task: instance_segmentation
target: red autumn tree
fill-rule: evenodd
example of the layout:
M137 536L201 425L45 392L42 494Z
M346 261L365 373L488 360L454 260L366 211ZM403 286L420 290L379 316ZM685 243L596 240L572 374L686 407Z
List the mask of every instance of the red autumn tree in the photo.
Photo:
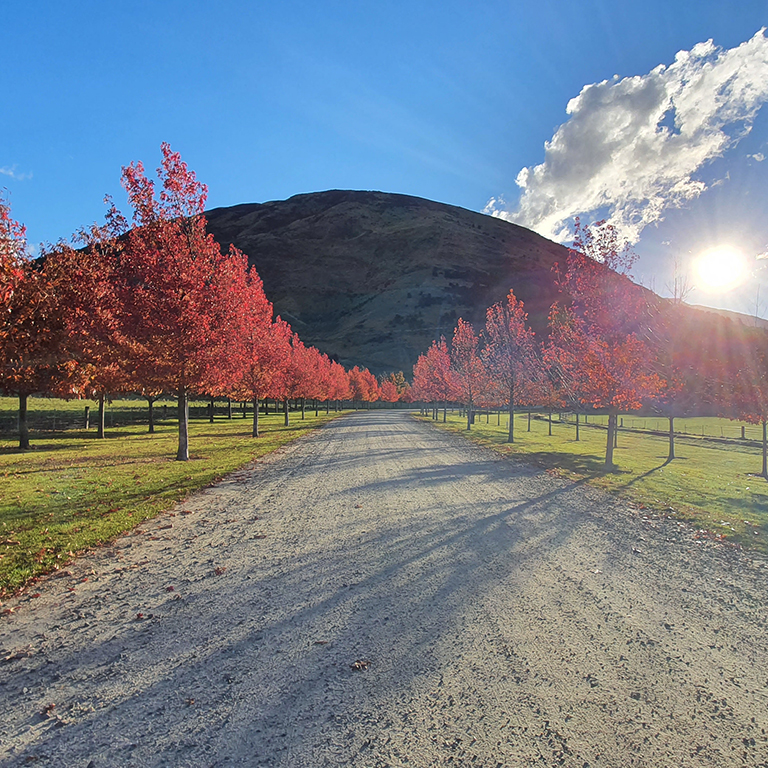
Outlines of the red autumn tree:
M481 393L485 386L486 372L478 351L479 340L471 324L459 318L452 341L450 353L456 399L465 405L467 412L467 430L470 430L473 420L473 409Z
M290 339L289 353L286 358L286 362L279 380L276 380L275 396L283 402L285 427L289 425L289 400L304 397L311 373L308 369L310 359L307 349L297 334L293 333Z
M99 405L97 437L104 438L104 403L110 394L131 389L135 372L129 362L132 356L130 338L126 335L125 316L120 300L118 267L127 226L123 218L109 201L110 207L105 225L95 225L78 233L74 241L82 247L75 248L61 242L46 258L45 267L57 286L57 298L66 309L65 318L68 353L70 357L70 389L79 396L97 400Z
M306 399L316 400L325 393L324 374L324 357L316 348L303 345L298 351L297 363L299 374L299 380L297 389L301 407L301 419L305 418Z
M67 360L67 338L64 320L65 309L59 299L53 273L46 268L44 259L39 262L32 262L26 258L26 245L23 226L11 218L9 206L0 198L0 291L2 298L0 305L0 391L19 398L19 448L29 449L29 432L27 416L28 396L36 392L57 391L67 394L65 381L70 367Z
M352 395L349 381L349 377L343 366L333 359L330 364L330 369L328 399L335 402L336 411L342 401L351 399Z
M355 401L366 403L374 402L379 399L379 390L378 383L374 375L366 368L360 368L356 365L348 373L349 384L352 398Z
M189 457L188 424L188 397L191 392L205 388L206 380L217 363L216 355L226 348L227 327L221 324L221 317L230 315L226 305L231 295L226 279L231 275L228 262L241 258L234 252L225 255L206 229L204 211L207 189L168 144L161 146L163 159L157 174L162 188L158 199L152 181L146 177L141 163L133 163L123 169L122 182L133 210L133 228L129 234L121 262L121 289L139 369L146 370L152 367L156 375L178 397L179 429L177 460L187 461Z
M409 386L402 371L388 373L380 378L380 399L385 402L396 402L402 400L404 396L409 391Z
M290 327L279 319L272 321L273 307L264 293L262 280L252 267L246 274L235 295L241 307L237 322L230 335L230 347L240 361L235 377L222 383L228 393L253 404L253 418L252 437L260 437L259 424L259 399L269 393L285 369L290 352Z
M635 257L628 247L620 245L615 228L602 222L584 229L578 221L573 249L569 249L565 271L559 274L558 284L565 300L553 306L550 316L550 337L546 357L557 361L567 390L578 402L609 412L605 464L606 469L613 469L613 451L619 411L638 409L644 400L660 391L663 385L659 376L653 371L653 350L642 334L645 308L640 290L626 276Z
M397 402L400 396L395 383L391 378L385 376L381 378L380 385L379 384L380 398L382 402L393 403Z
M454 375L451 366L451 358L444 336L438 341L433 341L428 351L419 357L413 371L414 383L412 397L417 400L423 400L427 402L443 403L443 421L447 421L447 403L451 398L455 388ZM436 420L438 413L436 404L433 416Z
M514 442L514 411L516 400L516 386L524 380L532 378L536 361L534 350L534 333L527 325L527 314L524 310L523 303L515 297L514 292L510 290L506 301L495 304L487 310L485 331L486 345L483 351L483 359L490 378L498 388L501 401L507 403L509 411L508 443Z
M0 307L5 306L6 302L10 300L17 284L23 276L22 264L26 256L26 231L24 226L12 218L9 203L0 194Z
M731 416L753 424L760 424L762 428L762 467L760 476L768 481L768 336L763 330L751 329L739 370L735 377L728 371L724 371L723 391L728 393L726 405Z

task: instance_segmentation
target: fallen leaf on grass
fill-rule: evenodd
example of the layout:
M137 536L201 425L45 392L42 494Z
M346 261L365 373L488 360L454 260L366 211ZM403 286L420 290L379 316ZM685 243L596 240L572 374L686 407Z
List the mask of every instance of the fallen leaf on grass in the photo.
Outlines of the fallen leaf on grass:
M359 671L366 670L370 667L371 661L364 659L354 661L350 666L352 670Z

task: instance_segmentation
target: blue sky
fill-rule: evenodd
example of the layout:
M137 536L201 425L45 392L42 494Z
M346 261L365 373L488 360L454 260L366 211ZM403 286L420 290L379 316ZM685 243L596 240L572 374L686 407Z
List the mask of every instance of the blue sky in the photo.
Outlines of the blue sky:
M596 203L587 188L602 189L599 208L580 211L587 220L606 215L629 222L645 217L650 222L631 232L640 256L635 276L664 294L676 256L685 265L703 249L728 241L742 248L754 272L745 286L725 295L693 293L689 300L753 312L758 281L768 308L768 260L755 260L768 246L768 122L763 93L754 94L766 48L759 40L745 47L768 21L768 2L648 1L644 2L386 2L174 2L44 2L9 0L3 7L2 44L4 108L0 114L0 186L8 189L14 215L27 225L30 242L54 241L103 216L102 196L112 194L121 206L120 167L136 159L156 168L161 141L169 141L208 186L210 207L287 198L294 194L333 188L374 189L415 195L482 211L493 198L496 213L544 231L550 222ZM688 115L681 131L670 116L668 140L647 155L636 150L647 137L637 126L649 92L660 87L675 93L678 113ZM723 72L744 88L712 104L694 135L684 135L712 93L688 85L708 70ZM605 169L606 135L594 134L628 113L631 129L618 137L612 179ZM564 176L544 144L558 138L569 173ZM698 51L679 73L673 64L678 51ZM523 168L531 169L525 201L516 180ZM651 216L643 195L654 196L656 208ZM617 174L638 185L627 193ZM712 38L714 49L693 49Z

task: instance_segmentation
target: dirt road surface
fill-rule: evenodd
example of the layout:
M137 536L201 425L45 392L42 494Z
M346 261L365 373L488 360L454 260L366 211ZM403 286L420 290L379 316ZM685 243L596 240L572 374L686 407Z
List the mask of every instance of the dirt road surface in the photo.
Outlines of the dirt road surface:
M41 596L24 595L0 621L0 764L4 766L351 766L362 768L393 766L675 766L768 766L768 566L763 559L695 537L692 530L671 520L654 520L587 485L563 481L503 458L400 413L381 411L346 416L220 483L35 587Z

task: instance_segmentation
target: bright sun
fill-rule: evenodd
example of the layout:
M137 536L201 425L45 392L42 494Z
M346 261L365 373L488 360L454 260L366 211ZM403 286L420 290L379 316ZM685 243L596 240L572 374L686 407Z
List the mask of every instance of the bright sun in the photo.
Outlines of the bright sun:
M696 260L695 267L697 278L696 282L699 287L708 292L721 292L731 290L744 282L748 276L748 268L746 259L741 252L730 246L720 246L704 253Z

